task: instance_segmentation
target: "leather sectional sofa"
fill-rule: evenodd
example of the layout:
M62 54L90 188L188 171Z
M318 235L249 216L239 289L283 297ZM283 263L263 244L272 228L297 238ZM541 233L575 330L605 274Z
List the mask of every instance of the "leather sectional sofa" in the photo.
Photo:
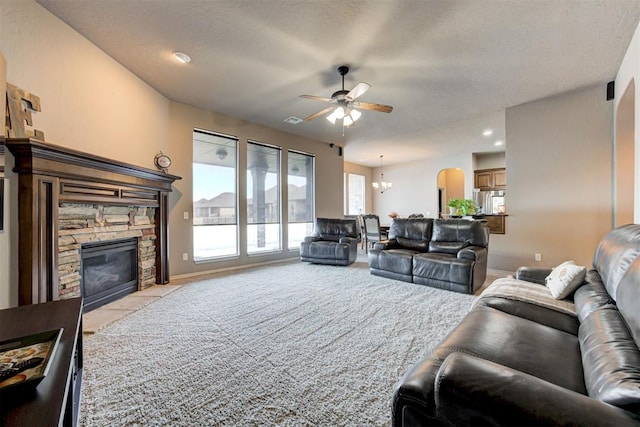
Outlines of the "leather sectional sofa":
M613 426L640 425L640 229L640 225L628 225L614 230L605 236L596 249L592 265L580 287L568 298L556 300L543 281L550 269L519 268L515 277L495 280L476 301L468 314L428 356L411 368L397 384L392 402L392 425L397 426L451 425L500 425Z
M337 265L345 266L354 263L357 257L358 241L358 224L356 219L317 218L315 222L313 235L305 237L304 241L301 243L300 256L301 261L320 264Z
M416 218L417 219L394 219L389 231L389 241L377 242L367 255L371 274L458 292L473 294L482 286L486 278L489 232L486 222L477 220Z

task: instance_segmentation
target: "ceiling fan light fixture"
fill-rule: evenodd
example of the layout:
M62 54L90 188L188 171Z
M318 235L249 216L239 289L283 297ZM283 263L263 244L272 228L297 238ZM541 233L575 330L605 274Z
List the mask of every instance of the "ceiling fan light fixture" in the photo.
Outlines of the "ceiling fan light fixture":
M329 115L325 118L333 124L335 124L336 120L335 111Z
M363 114L359 111L355 109L352 109L350 115L351 118L354 122L358 120L362 115Z
M335 115L336 119L340 119L344 118L345 114L345 111L343 107L341 105L334 110L333 115Z
M349 115L345 115L343 118L343 125L348 127L349 126L353 124L354 122Z

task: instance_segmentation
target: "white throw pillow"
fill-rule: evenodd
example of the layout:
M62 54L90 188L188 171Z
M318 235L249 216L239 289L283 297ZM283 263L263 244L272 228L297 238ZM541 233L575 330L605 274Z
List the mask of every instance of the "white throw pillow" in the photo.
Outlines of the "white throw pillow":
M545 279L546 285L555 299L564 299L576 290L580 286L583 284L586 274L586 267L576 265L574 261L567 261L554 268L552 271Z

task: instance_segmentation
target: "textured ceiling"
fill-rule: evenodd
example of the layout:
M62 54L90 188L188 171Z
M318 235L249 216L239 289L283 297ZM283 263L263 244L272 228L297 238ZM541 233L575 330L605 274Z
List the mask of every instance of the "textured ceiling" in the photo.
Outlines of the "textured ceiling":
M306 137L344 146L345 160L378 167L380 153L389 164L461 151L482 152L505 149L493 147L494 140L504 138L504 108L588 85L603 84L614 78L640 17L640 0L541 0L419 1L269 0L38 0L38 2L165 96L170 99ZM290 116L304 117L324 108L323 102L299 98L302 93L328 97L342 85L336 68L344 63L352 67L344 82L347 90L364 80L373 87L358 100L395 106L391 114L363 110L363 117L342 136L341 128L321 118L295 125L283 121ZM191 64L178 64L170 55L175 50L186 52L193 58ZM497 131L490 139L480 135L486 127Z

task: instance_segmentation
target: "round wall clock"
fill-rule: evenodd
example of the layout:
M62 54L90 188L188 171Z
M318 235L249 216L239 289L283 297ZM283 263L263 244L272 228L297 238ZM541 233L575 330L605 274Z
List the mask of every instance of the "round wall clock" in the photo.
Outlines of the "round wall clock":
M160 170L166 173L168 169L171 165L171 160L169 156L160 152L155 156L154 161L156 167Z

